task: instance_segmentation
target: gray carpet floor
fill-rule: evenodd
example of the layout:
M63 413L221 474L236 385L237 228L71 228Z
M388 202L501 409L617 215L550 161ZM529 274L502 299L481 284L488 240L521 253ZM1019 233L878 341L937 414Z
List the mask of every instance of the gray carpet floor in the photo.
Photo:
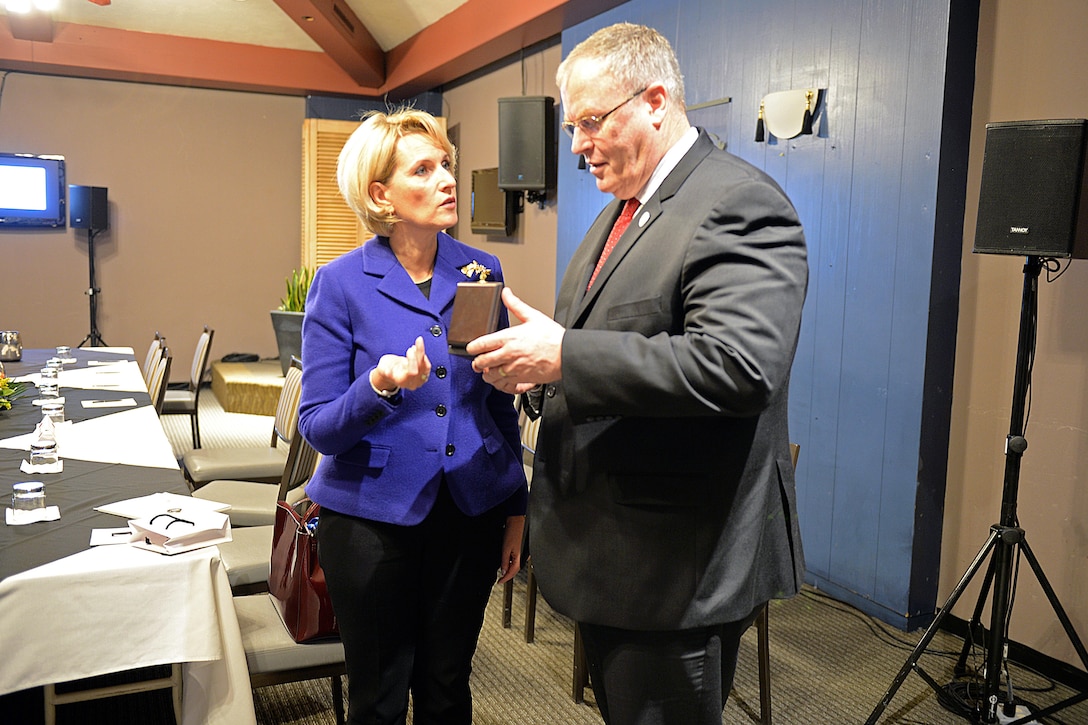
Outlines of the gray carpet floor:
M787 725L864 723L918 643L921 633L902 633L813 589L806 589L798 598L771 603L769 626L774 722ZM575 725L601 723L591 689L586 689L583 704L572 701L573 624L552 610L542 598L538 600L535 642L526 644L522 630L525 585L523 575L516 580L512 629L501 627L502 587L494 589L473 666L474 725L551 724ZM258 721L262 725L307 725L334 722L329 680L320 680L268 687L253 691ZM224 413L209 387L201 393L200 423L204 447L266 444L273 423L269 417ZM894 695L879 722L900 725L951 725L970 721L942 707L935 692L913 671ZM755 630L743 639L735 689L728 701L722 723L759 723L759 686L757 676ZM953 682L953 668L963 641L941 631L928 646L918 664L942 686ZM1011 669L1013 684L1021 699L1040 707L1069 697L1071 690L1015 665ZM179 456L191 446L187 416L163 416L163 425ZM1079 703L1041 721L1047 723L1088 724L1088 703ZM172 718L123 720L115 708L108 722L172 722ZM95 715L84 715L59 722L95 722ZM973 653L968 666L983 665Z

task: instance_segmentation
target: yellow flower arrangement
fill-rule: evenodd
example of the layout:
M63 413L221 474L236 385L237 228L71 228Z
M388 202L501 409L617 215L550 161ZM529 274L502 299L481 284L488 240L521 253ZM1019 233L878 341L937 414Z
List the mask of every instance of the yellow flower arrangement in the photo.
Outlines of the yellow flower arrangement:
M22 395L31 387L31 383L27 382L16 382L7 377L2 373L0 373L0 410L7 410L11 408L12 401Z

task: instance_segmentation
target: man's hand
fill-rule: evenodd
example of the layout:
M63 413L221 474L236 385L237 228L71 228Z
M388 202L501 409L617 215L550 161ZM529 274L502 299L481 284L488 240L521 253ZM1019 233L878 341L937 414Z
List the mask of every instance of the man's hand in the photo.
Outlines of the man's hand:
M502 391L515 394L525 392L539 384L553 382L561 378L561 347L565 329L549 317L520 300L507 286L502 292L502 300L511 315L522 323L475 339L468 344L467 351L473 358L473 369L483 374L483 379Z

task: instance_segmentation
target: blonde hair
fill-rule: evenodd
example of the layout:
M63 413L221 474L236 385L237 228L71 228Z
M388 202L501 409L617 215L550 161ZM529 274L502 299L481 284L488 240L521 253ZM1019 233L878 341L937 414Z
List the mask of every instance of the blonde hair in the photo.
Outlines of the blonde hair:
M683 79L676 56L668 41L657 31L646 26L627 23L618 23L599 30L573 48L557 69L557 84L561 90L565 88L574 64L582 60L601 60L606 71L625 93L632 93L651 84L660 82L681 111L685 108Z
M340 152L337 167L337 180L339 189L347 204L357 215L366 229L376 235L389 236L394 225L401 221L390 204L375 202L369 191L372 181L387 183L395 168L397 159L397 146L400 139L411 135L420 134L426 136L447 153L451 162L451 174L456 172L456 151L438 121L429 113L406 107L389 112L369 111L363 115L363 122L351 135Z

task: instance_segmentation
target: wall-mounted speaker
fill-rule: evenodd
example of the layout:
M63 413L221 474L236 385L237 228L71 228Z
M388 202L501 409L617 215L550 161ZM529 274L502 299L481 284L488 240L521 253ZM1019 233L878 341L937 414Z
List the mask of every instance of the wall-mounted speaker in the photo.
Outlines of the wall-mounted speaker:
M104 187L98 187L69 185L69 223L71 227L98 231L107 229L109 220L108 207L108 189Z
M986 138L974 248L973 252L1033 256L1088 258L1088 188L1083 184L1088 146L1088 122L1084 119L1062 119L988 123L986 127Z
M522 96L498 99L499 115L499 188L505 191L542 191L555 188L557 162L556 129L557 125L553 98L546 96Z

